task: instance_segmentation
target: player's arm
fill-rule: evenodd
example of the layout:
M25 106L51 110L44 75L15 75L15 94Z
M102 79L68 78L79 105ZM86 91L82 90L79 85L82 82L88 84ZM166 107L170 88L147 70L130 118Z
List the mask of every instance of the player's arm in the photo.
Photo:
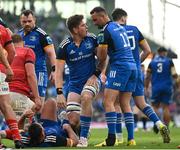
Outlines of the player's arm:
M35 72L35 65L34 67L35 61L35 55L33 51L29 49L29 51L27 52L25 64L25 68L27 77L28 83L31 89L34 99L35 105L36 103L35 110L38 111L39 111L42 105L42 102L39 95L38 89L37 80Z
M49 45L45 47L44 48L45 53L47 54L50 61L51 66L51 70L50 79L52 82L53 83L54 83L55 77L54 78L55 74L54 76L55 72L55 68L56 58L55 49L53 44Z
M142 63L145 59L146 59L151 52L151 49L147 41L146 42L146 38L145 40L144 38L140 31L139 30L140 36L142 39L139 43L139 45L142 50L141 54L140 52L140 58Z
M98 38L98 42L99 44L97 48L97 53L98 61L97 68L95 74L96 72L95 76L99 70L100 74L105 68L106 66L106 61L108 49L108 40L107 40L110 35L109 36L109 32L105 31L107 32L104 31L104 32L99 33Z
M70 125L68 124L64 124L63 127L64 131L65 129L68 135L67 142L67 146L69 147L76 146L78 143L78 138L74 131L72 129Z
M44 51L47 55L51 65L52 70L51 68L51 73L49 79L53 84L55 81L55 74L54 76L55 72L54 74L55 69L55 65L56 57L54 45L52 40L50 36L46 34L44 35L45 34L41 34L40 38L40 42L44 50Z
M174 64L172 60L170 60L171 62L170 61L171 65L171 74L174 79L177 79L178 77L178 75L175 68Z
M65 98L62 91L63 85L63 76L65 64L65 49L61 47L59 47L59 50L58 48L56 55L57 53L56 62L55 67L56 65L55 74L55 83L57 95L57 101L58 107L63 108L67 107L66 106L66 103Z
M149 93L148 88L149 90L149 85L151 78L151 73L152 75L151 70L151 64L149 64L146 74L145 81L145 94L148 98L149 97Z
M5 28L6 34L5 36L6 40L4 46L4 48L7 52L8 53L7 57L9 64L11 64L14 58L15 54L15 48L13 42L12 44L12 40L11 36L7 30Z
M18 121L18 128L23 130L24 128L25 122L27 117L28 118L32 118L34 116L34 112L30 109L29 110L25 110L24 112L20 117Z
M0 60L2 64L3 64L6 69L6 81L8 82L12 80L14 74L7 59L4 53L4 51L5 51L1 45L0 46Z

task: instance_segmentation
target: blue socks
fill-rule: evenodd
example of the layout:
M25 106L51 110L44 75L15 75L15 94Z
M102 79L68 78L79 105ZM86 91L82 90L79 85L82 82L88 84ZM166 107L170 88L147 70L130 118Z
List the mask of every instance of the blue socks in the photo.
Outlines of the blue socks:
M80 120L81 126L80 124L81 128L80 137L88 138L87 137L88 135L91 122L91 117L84 116L80 116Z

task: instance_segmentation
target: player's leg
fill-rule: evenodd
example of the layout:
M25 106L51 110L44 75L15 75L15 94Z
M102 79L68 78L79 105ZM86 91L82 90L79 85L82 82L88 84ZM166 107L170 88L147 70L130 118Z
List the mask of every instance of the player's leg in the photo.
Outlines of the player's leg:
M41 119L44 119L53 121L57 121L57 107L56 100L52 98L50 98L46 100L42 109L41 115Z
M80 94L73 92L70 91L68 95L67 102L67 106L66 110L68 119L70 124L72 128L78 136L80 132L80 113L81 109L80 98Z
M93 85L88 85L88 83L85 85L82 91L81 96L81 108L80 123L81 127L80 125L81 132L80 130L80 140L78 145L76 146L79 147L87 147L88 145L87 139L89 131L91 121L92 113L92 100L96 97L100 90L101 85L101 81L98 79L97 78L97 83Z
M115 145L118 145L123 143L123 139L122 126L122 112L120 107L119 98L118 96L117 98L114 105L115 107L115 109L117 114L116 127L116 141Z
M11 104L12 107L14 112L16 113L17 120L18 120L25 110L32 109L34 105L34 102L31 100L26 96L22 94L15 92L10 92Z
M136 145L135 141L134 140L134 117L130 106L131 92L121 92L119 102L120 100L120 104L123 114L124 114L125 124L127 129L128 135L128 140L127 138L128 144L129 145Z
M1 73L0 72L1 77L1 81L2 79L0 86L0 101L1 99L0 106L1 112L3 113L5 120L8 126L12 133L14 142L15 142L15 147L18 148L23 148L23 144L21 142L21 137L19 133L16 117L14 112L10 104L10 100L9 89L8 83L4 82L5 78L5 76L3 80L2 77L5 75Z
M146 103L145 100L144 96L134 96L134 100L136 104L136 105L149 119L154 122L154 123L158 128L164 124L162 122L156 113L151 106ZM157 112L158 112L158 108L159 108L154 102L154 107Z
M0 95L1 102L0 104L0 108L3 114L4 114L5 120L9 128L10 129L13 136L12 136L15 143L16 148L20 148L24 146L20 143L21 139L18 128L16 117L14 112L10 104L10 99L9 95Z
M121 71L121 75L124 75L124 81L126 81L122 90L121 91L119 99L121 108L124 115L125 124L127 129L128 135L128 146L135 145L136 145L136 143L134 139L134 116L131 109L130 102L132 94L132 93L135 89L136 88L137 72L136 70L126 70L122 72Z

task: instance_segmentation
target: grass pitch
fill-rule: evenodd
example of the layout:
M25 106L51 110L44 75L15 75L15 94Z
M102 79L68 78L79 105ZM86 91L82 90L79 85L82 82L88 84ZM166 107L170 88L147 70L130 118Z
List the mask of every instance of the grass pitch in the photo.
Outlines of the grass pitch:
M103 147L97 148L93 146L101 142L106 138L107 134L107 129L91 129L91 135L89 140L89 144L88 148L68 148L62 147L46 148L42 148L43 150L58 149L67 149L65 150L74 149L94 149L92 150L98 149L102 149L100 150L107 149L177 149L177 146L180 145L180 128L171 128L170 131L171 138L171 142L169 143L164 143L163 144L161 135L159 134L156 135L153 131L147 132L142 131L141 129L137 132L135 132L135 134L136 146L126 146L126 144L127 134L126 129L123 129L124 144L118 145L120 146L108 147ZM13 148L14 146L12 141L8 140L4 140L1 142L7 146ZM36 148L39 149L41 148ZM33 149L35 149L34 147Z

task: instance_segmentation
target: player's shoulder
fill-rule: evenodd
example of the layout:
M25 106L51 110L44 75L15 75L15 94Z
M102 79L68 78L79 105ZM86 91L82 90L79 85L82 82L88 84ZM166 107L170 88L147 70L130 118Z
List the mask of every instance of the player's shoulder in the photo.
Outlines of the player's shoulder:
M67 46L71 43L71 41L70 37L65 38L60 44L59 47L61 48L65 48Z
M92 38L96 40L96 35L93 33L88 32L87 35L88 38Z
M125 25L125 28L130 30L139 31L140 31L137 26L131 25Z
M35 31L39 34L43 36L46 36L47 34L44 30L39 27L35 27L34 31Z

